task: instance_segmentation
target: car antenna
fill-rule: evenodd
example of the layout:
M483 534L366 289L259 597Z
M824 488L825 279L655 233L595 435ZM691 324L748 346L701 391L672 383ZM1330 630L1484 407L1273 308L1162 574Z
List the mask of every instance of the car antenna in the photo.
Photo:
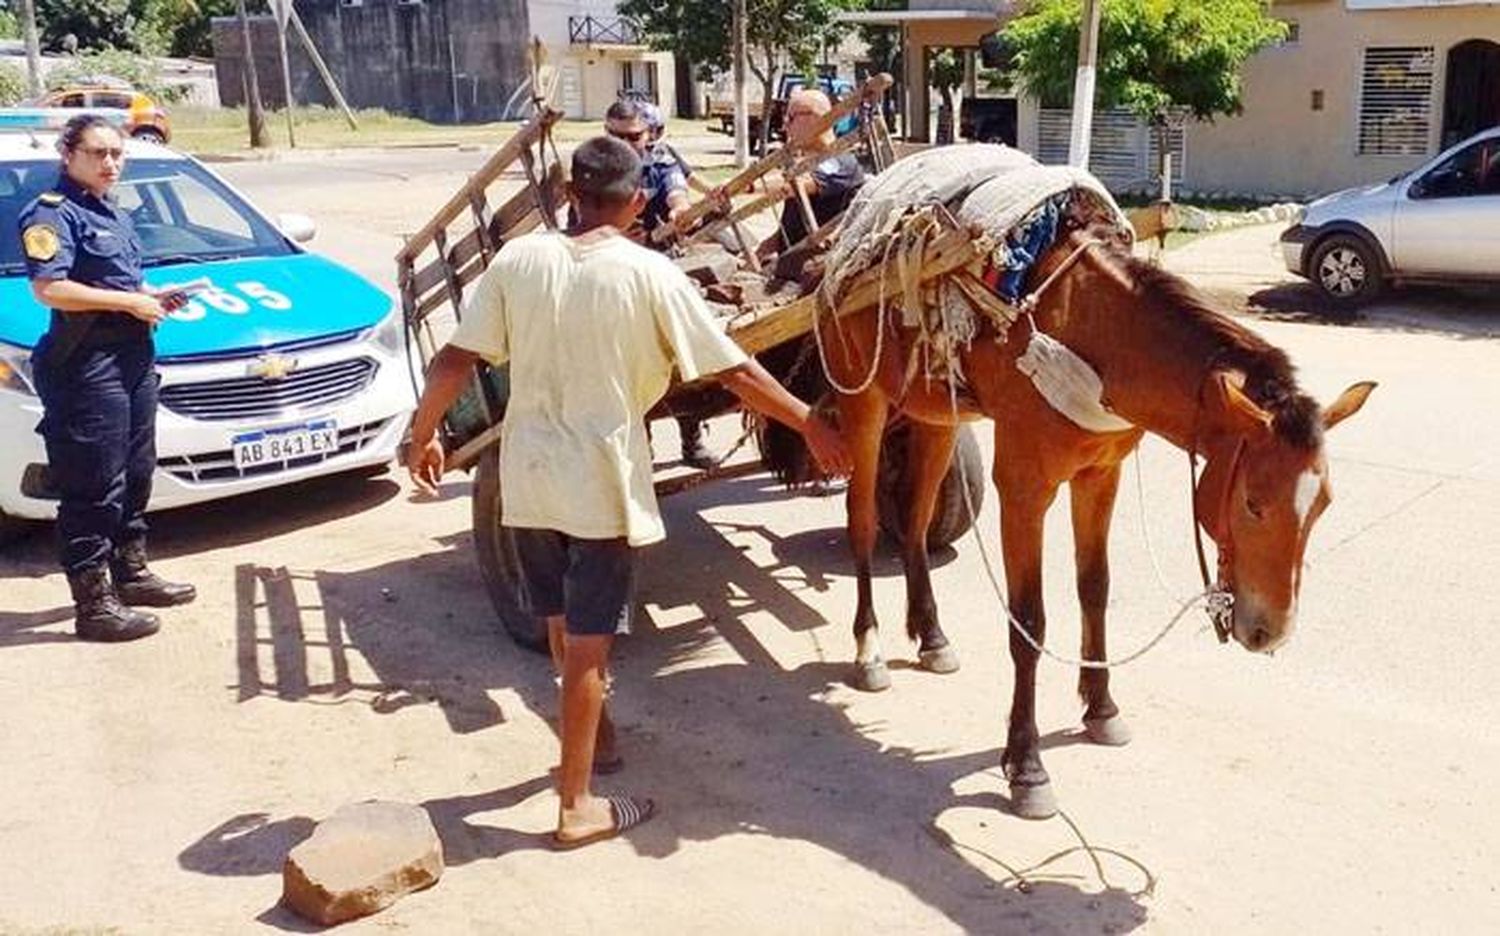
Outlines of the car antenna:
M27 128L27 133L30 140L30 144L33 149L40 149L45 148L43 144L37 137L32 129Z

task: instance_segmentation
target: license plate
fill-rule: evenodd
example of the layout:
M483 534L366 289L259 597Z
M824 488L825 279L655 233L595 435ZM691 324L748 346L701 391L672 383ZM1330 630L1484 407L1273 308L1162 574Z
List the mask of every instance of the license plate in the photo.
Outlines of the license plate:
M324 420L318 422L242 434L232 438L232 450L236 468L240 470L270 464L278 464L309 457L330 455L338 451L338 434L335 420Z

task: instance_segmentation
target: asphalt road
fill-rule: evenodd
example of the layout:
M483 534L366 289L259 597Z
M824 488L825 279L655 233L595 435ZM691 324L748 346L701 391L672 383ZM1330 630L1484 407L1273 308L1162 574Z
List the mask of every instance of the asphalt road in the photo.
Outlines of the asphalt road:
M1233 277L1263 278L1285 301L1246 321L1292 354L1306 388L1325 402L1357 379L1381 382L1367 408L1328 437L1335 501L1312 537L1298 635L1273 659L1219 646L1196 617L1112 682L1136 741L1118 751L1080 743L1073 671L1044 662L1038 698L1045 757L1067 819L1030 824L1009 816L998 761L1011 678L997 601L972 538L935 558L935 593L965 668L946 678L915 670L901 631L902 582L897 559L881 555L875 588L896 686L870 697L845 686L854 596L839 499L790 495L760 476L702 486L665 503L670 538L645 556L642 630L621 645L616 698L627 768L604 787L656 796L662 814L627 840L553 856L540 843L552 817L553 691L543 662L496 635L474 563L465 476L449 477L438 500L416 497L403 479L333 480L158 516L155 539L162 572L199 583L199 603L170 613L162 635L128 647L90 647L70 640L65 587L39 534L0 558L0 750L1 932L107 927L130 933L301 931L276 901L284 852L343 802L376 797L426 804L449 854L444 880L348 932L592 931L1118 933L1487 932L1499 916L1500 817L1489 800L1500 784L1496 517L1500 517L1500 302L1418 292L1348 324L1329 324L1275 271L1270 228L1206 238L1167 261L1206 287L1234 291ZM481 154L400 154L223 167L226 175L269 208L314 213L323 229L314 246L390 284L389 255ZM1155 634L1195 583L1185 458L1149 438L1121 493L1112 541L1111 649L1124 654ZM1046 568L1051 642L1065 652L1079 641L1065 503L1049 517ZM1107 884L1078 852L1047 866L1025 894L1007 874L1079 843L1098 846ZM999 514L991 496L978 525L993 550ZM726 420L709 437L719 447L739 434Z

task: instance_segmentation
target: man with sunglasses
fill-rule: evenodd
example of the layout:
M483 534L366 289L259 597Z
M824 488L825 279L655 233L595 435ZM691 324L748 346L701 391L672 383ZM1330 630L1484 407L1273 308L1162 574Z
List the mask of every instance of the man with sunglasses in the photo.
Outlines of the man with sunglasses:
M654 229L687 209L690 203L688 177L682 165L669 148L658 146L644 106L636 101L619 100L606 111L605 128L607 134L630 145L641 161L641 183L646 202L639 218L639 231L629 232L650 246L649 236Z
M821 117L829 113L834 106L827 94L820 89L804 88L793 93L788 100L785 118L788 145L798 147L806 154L827 154L809 174L791 180L777 174L767 177L766 191L789 199L783 204L779 229L760 244L756 254L765 262L790 250L813 233L807 228L794 186L807 196L816 223L822 226L845 211L866 179L856 157L850 152L831 154L836 138L832 127L824 128L821 133L813 134ZM795 275L792 271L778 269L778 275L789 278Z

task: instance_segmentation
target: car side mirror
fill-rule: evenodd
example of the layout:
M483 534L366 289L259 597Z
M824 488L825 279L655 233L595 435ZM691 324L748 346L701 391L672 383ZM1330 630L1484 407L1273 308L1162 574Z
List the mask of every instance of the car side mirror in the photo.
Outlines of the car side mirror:
M298 243L305 243L310 241L316 236L316 226L312 218L305 215L293 213L277 215L276 224L281 233L289 239Z

